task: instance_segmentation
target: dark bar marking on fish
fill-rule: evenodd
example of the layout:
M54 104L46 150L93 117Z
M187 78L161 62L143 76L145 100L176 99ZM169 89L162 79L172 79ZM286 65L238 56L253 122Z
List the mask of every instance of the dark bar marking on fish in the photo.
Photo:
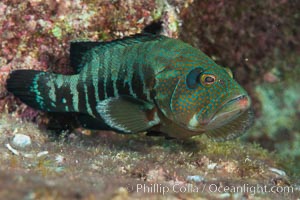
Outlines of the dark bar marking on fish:
M110 97L114 97L114 89L112 80L112 76L111 73L108 73L107 76L108 82L107 80L106 87L106 93L108 98Z
M80 80L83 75L81 74L80 78L79 79L77 84L76 85L76 89L78 92L78 111L81 113L88 113L86 107L86 101L84 88L83 84L86 84ZM85 73L84 71L83 73Z
M125 79L123 80L128 84L129 90L129 94L134 97L137 98L137 94L135 92L133 88L132 79L133 81L134 72L133 65L129 63L128 64L128 60L126 63L125 61L126 65L125 68L126 66L127 75Z
M97 81L99 96L100 101L104 100L105 98L105 92L104 77L105 75L103 71L99 70L95 71L94 73L98 72L97 73L98 77L98 83ZM98 101L97 103L99 103Z
M132 80L131 85L132 83L134 93L136 94L138 98L142 99L146 99L145 95L143 93L143 80L141 80L141 78L139 74L139 71L137 70L135 70L133 74ZM137 69L138 64L136 63L133 64L136 66Z
M146 87L145 78L144 70L147 68L147 65L144 64L146 63L140 62L139 63L137 66L136 70L138 74L142 88L142 90L140 98L143 98L141 99L151 101L150 98L150 94ZM141 60L145 60L145 56L146 55L142 54L142 50L146 48L145 47L142 43L138 49L137 47L137 55L139 55L138 58L139 62Z
M124 78L125 77L126 77L128 73L127 72L126 66L123 64L120 65L120 71L119 69L117 83L118 91L119 95L128 95L130 92L129 85L125 83Z
M58 98L60 97L60 101L64 101L62 100L65 99L64 108L67 111L74 111L74 109L72 105L73 100L72 99L71 90L70 92L70 87L65 87L64 86L63 91L64 92L57 92ZM59 89L57 90L59 91Z
M146 99L146 96L144 95L143 88L143 81L144 81L141 76L140 73L139 67L143 66L143 64L139 62L141 58L139 56L141 49L139 49L143 46L141 44L140 46L136 48L132 48L131 51L132 49L131 53L133 54L136 61L131 61L131 68L133 72L133 74L131 82L132 88L137 97L141 99Z
M93 83L93 80L91 79L87 79L86 83L87 87L87 98L88 98L87 102L90 108L91 112L90 114L95 117L96 116L98 116L98 113L96 109L97 101L96 103L95 90ZM88 77L92 77L93 72L91 71L93 70L89 70L87 76Z

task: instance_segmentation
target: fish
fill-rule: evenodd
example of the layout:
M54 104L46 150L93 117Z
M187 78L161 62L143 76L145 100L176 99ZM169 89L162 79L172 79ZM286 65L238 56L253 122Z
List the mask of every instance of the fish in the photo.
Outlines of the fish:
M160 134L173 138L181 139L204 134L213 139L219 141L233 139L245 133L253 123L253 113L251 107L251 99L243 87L234 80L231 70L216 64L213 60L200 50L180 40L157 34L145 33L138 34L107 42L78 41L70 43L70 65L74 70L74 74L70 75L56 74L51 72L22 69L12 71L6 83L7 90L26 104L31 107L42 111L56 113L78 113L78 121L83 128L99 130L111 130L119 133L130 134L146 132L150 135Z

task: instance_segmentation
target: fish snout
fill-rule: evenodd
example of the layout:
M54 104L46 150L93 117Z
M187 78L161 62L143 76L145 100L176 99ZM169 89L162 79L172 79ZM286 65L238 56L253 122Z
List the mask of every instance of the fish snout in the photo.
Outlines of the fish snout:
M249 96L247 95L237 95L232 98L228 100L219 107L215 112L208 116L204 116L203 113L196 113L192 116L188 122L188 129L194 131L200 131L209 130L213 129L218 128L232 121L238 117L251 107L251 100Z
M224 103L215 113L216 114L212 115L210 120L206 127L207 130L218 128L234 120L251 107L251 100L249 96L247 95L237 95Z

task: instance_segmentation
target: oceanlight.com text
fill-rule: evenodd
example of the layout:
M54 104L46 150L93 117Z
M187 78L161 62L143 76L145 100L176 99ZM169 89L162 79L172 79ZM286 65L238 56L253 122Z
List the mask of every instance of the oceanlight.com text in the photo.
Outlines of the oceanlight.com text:
M257 194L270 193L278 193L276 194L282 193L283 195L290 194L294 192L294 188L291 186L276 186L258 185L260 184L254 185L244 184L237 186L238 185L232 186L221 186L217 184L212 184L204 183L200 185L188 184L181 184L167 185L160 184L137 184L134 190L138 193L158 193L162 194L173 193L202 193L206 192L211 193L247 193L253 195Z

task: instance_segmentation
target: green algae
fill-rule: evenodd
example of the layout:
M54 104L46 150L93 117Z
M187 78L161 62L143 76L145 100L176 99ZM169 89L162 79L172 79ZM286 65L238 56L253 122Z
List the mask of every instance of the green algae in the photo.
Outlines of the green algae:
M283 84L278 83L275 89L273 84L265 84L257 86L255 90L260 101L263 102L262 107L262 116L256 120L256 126L260 131L255 133L259 134L265 134L269 137L273 139L280 128L285 128L290 130L295 128L295 123L297 111L297 105L300 98L300 85L295 85L287 87ZM278 98L280 96L283 98Z
M270 83L267 82L259 84L255 87L256 96L261 103L261 109L260 116L256 119L253 127L250 132L245 138L255 140L259 140L262 146L264 146L275 152L284 159L288 159L290 162L284 162L286 167L291 173L295 173L299 175L300 171L299 169L300 165L300 128L299 119L300 105L299 107L300 99L300 84L298 76L300 73L300 59L293 53L291 53L280 60L281 56L270 62L275 67L269 72L276 76L278 80L274 82Z
M58 26L54 26L54 27L51 31L54 36L58 39L62 39L62 31L60 27Z
M166 6L166 1L164 0L156 0L156 8L152 11L151 15L154 21L155 20L160 20L167 5Z

